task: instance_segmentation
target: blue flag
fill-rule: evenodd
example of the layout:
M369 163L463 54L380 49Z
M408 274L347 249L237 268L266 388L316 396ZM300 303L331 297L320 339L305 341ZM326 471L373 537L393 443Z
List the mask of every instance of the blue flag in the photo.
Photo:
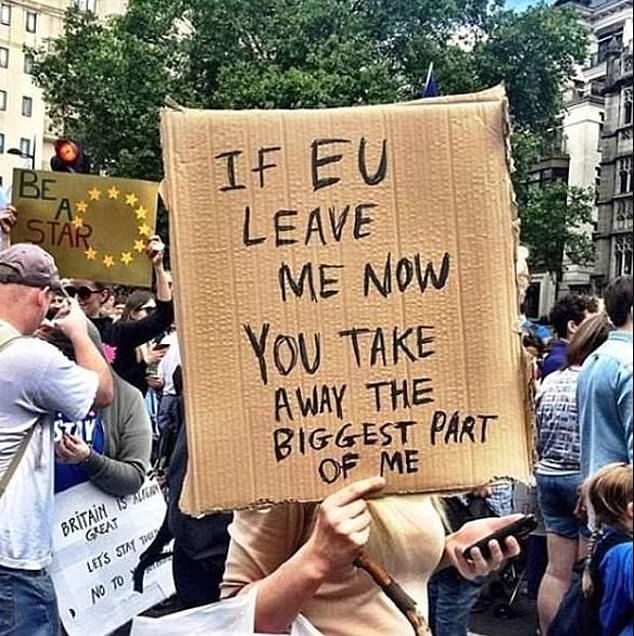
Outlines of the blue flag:
M432 61L429 67L427 77L424 88L422 94L423 98L437 97L439 94L439 89L434 70Z

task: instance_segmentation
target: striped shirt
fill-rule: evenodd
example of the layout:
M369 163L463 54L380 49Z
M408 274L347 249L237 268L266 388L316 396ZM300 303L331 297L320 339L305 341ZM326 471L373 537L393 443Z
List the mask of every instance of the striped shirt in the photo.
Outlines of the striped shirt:
M536 413L538 432L538 446L539 460L536 471L543 474L580 472L581 451L579 422L576 395L580 367L571 367L553 373L545 379L536 399Z

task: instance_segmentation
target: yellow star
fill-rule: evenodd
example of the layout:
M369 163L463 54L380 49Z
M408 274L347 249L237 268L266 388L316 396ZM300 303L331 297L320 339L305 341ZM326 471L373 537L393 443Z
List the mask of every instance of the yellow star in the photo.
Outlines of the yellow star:
M72 224L76 229L83 227L83 220L81 217L77 216L73 219Z
M126 195L126 204L132 207L135 207L139 200L137 196L135 194L131 193Z
M120 192L116 187L117 186L112 186L112 187L108 189L108 198L111 199L118 199Z
M88 208L88 204L84 201L80 201L74 205L76 210L75 210L77 214L84 214L87 212Z
M100 200L101 195L101 191L96 187L93 187L88 193L89 197L91 201L96 201Z
M144 236L149 237L151 232L151 228L147 224L143 224L138 227L138 231L140 235Z
M115 266L115 262L113 256L109 255L106 255L103 260L103 265L107 268L111 268Z
M146 248L146 245L144 241L140 240L135 240L134 245L134 250L135 250L139 253L143 252Z
M97 252L91 247L89 247L84 253L87 260L92 261L96 260L97 254Z
M141 206L136 210L136 214L137 220L142 221L146 220L148 211L142 206Z
M121 254L121 261L124 265L129 266L131 262L135 259L134 258L130 252L126 252Z

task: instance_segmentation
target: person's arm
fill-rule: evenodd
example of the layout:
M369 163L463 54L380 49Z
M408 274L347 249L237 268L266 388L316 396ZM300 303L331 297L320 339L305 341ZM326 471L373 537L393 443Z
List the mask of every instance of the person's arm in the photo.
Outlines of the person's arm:
M76 300L72 299L69 305L69 311L64 317L55 320L55 325L71 342L73 346L77 365L85 369L92 371L97 374L98 384L94 404L95 408L102 408L111 404L114 398L114 391L112 375L111 371L101 352L96 347L89 336L87 321Z
M172 291L167 273L164 268L164 246L159 236L155 235L150 238L148 243L147 252L148 256L151 260L153 269L155 275L156 295L157 300L164 302L171 302L173 299Z
M148 342L164 333L174 323L174 310L172 301L167 302L157 301L155 311L147 317L137 321L128 320L124 321L120 320L113 324L110 328L108 339L108 343L115 347L122 348L135 348Z
M85 465L91 482L104 491L115 496L124 496L136 493L143 484L150 464L152 437L151 423L142 397L139 391L122 380L117 379L117 394L118 404L104 412L106 427L115 426L119 437L115 456L109 457L95 453L91 453ZM109 414L117 417L117 421L108 421Z
M381 490L386 482L381 478L375 478L353 484L330 497L317 509L315 526L308 541L298 549L291 543L284 545L284 533L298 534L302 532L282 516L280 525L268 524L265 516L258 525L257 513L250 513L246 516L237 515L227 566L224 587L242 594L255 582L258 590L255 623L256 632L285 633L327 578L343 568L348 568L360 554L369 539L372 520L364 498ZM276 557L280 553L293 555L279 563Z
M617 381L617 407L620 421L623 427L624 438L627 450L628 458L629 463L633 463L633 375L631 366L627 366L620 369Z

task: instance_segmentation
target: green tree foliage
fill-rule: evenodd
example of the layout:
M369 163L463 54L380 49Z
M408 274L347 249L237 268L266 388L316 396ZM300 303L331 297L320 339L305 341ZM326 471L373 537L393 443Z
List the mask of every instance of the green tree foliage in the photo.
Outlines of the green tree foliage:
M563 183L552 183L542 187L528 188L522 221L522 230L523 240L531 252L531 266L536 269L555 273L560 282L564 272L564 256L573 263L580 265L591 265L594 258L594 249L592 240L584 230L592 221L594 193L575 187L569 187Z
M538 156L545 131L557 127L562 110L561 87L586 55L586 33L572 12L540 5L522 13L505 10L503 0L212 0L131 0L127 14L104 22L73 9L67 12L65 34L48 48L36 52L35 77L50 106L50 114L66 133L84 142L97 168L114 175L158 179L161 175L159 112L167 94L186 106L208 108L273 108L328 107L398 101L419 96L429 65L433 61L441 91L448 94L480 90L504 81L507 87L514 130L515 183L523 219L530 224L526 187L528 170Z

